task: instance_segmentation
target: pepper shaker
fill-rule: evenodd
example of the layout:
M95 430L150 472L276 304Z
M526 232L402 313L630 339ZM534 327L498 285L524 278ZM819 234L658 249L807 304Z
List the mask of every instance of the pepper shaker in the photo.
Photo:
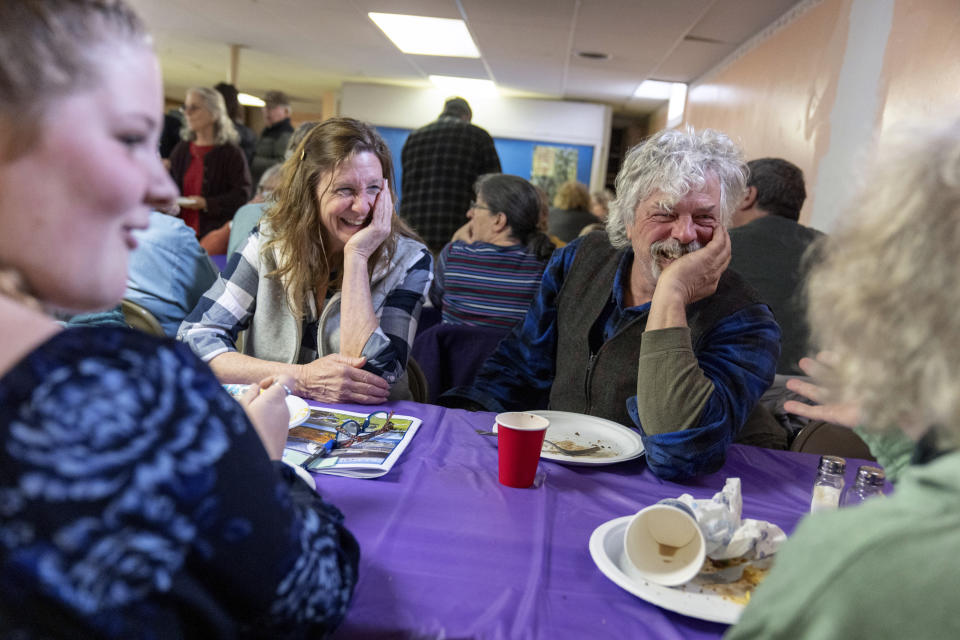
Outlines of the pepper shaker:
M885 472L879 467L863 465L858 468L856 477L855 484L844 492L842 499L843 506L853 506L861 503L871 497L883 495L882 491L885 480Z

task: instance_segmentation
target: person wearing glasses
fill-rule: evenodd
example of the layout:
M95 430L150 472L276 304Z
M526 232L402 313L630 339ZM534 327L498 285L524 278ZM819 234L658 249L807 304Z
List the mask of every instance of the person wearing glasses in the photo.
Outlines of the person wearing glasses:
M433 256L394 212L393 160L385 141L370 125L350 118L332 118L313 128L283 167L283 180L263 218L181 326L178 335L203 359L224 383L250 383L267 376L285 374L294 378L296 395L322 401L378 404L390 399L411 398L405 368L422 307L432 279ZM242 352L236 346L241 331L246 331Z
M522 318L538 289L542 273L555 245L538 228L540 213L540 198L535 188L526 180L517 176L496 173L481 176L475 185L476 198L467 212L468 221L442 250L438 257L430 296L434 305L442 310L442 322L509 329Z
M250 197L251 181L250 173L244 153L237 145L239 138L235 128L227 113L222 95L213 89L202 86L188 90L183 110L186 117L186 126L182 132L183 139L173 150L170 157L170 173L183 197L180 203L180 216L196 233L199 240L231 219L234 214Z
M140 19L121 0L5 0L0 3L0 315L0 599L0 636L7 638L250 638L327 637L344 617L357 579L359 549L338 511L280 460L288 431L287 378L265 378L235 401L205 366L184 345L127 328L62 328L48 315L52 309L93 310L116 304L125 291L128 257L153 208L172 203L178 194L157 153L163 96L159 65ZM26 129L23 113L39 114Z

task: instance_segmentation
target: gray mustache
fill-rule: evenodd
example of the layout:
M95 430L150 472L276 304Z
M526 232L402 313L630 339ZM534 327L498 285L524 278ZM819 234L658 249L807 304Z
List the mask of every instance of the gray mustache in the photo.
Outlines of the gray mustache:
M701 242L694 240L685 244L681 244L675 237L669 239L655 242L650 245L650 252L653 257L659 259L675 259L702 248Z

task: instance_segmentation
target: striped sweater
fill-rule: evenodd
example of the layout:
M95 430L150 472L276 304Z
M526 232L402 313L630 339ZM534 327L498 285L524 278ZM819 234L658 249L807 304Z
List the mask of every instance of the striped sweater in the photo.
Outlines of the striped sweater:
M435 276L430 293L434 305L442 309L442 321L448 323L510 328L524 316L538 288L546 262L529 253L524 245L500 246L481 242L468 244L460 241L447 243L441 252L435 266Z

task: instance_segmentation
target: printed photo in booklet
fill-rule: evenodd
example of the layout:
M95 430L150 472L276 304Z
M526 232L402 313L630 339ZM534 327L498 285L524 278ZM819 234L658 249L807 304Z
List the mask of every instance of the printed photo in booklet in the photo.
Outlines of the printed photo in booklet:
M372 478L384 475L391 469L419 428L421 420L414 417L397 415L382 410L366 414L330 408L312 406L308 418L301 424L290 429L283 458L285 462L299 466L311 472L356 477Z

